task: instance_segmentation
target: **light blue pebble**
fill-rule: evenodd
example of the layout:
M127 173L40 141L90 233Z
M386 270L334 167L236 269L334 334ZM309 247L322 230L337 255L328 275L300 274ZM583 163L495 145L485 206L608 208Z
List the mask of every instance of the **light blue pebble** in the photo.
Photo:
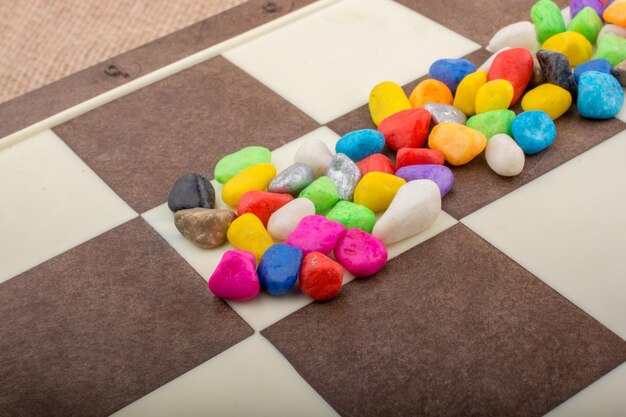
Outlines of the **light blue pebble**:
M554 141L556 137L556 128L554 123L548 114L542 111L527 111L519 114L514 120L511 127L514 139L526 154L535 154L549 147Z
M579 113L584 117L595 119L606 119L611 118L619 113L624 103L624 92L616 78L611 75L595 71L589 71L582 74L580 78L577 104Z
M293 287L298 277L303 257L302 251L298 248L285 244L275 244L268 248L263 255L257 269L257 273L261 287L271 295L276 296L282 295L290 291Z
M577 66L574 70L574 76L577 83L579 83L580 77L583 73L590 71L596 71L608 74L612 74L612 66L610 62L605 59L601 58L599 59L594 59L583 63Z
M355 162L357 162L373 154L381 153L385 143L384 135L377 130L369 129L363 129L350 132L340 138L335 147L336 153L342 153L346 155Z
M434 62L429 69L429 77L443 82L451 91L454 95L459 84L465 76L476 71L475 65L466 59L441 59Z

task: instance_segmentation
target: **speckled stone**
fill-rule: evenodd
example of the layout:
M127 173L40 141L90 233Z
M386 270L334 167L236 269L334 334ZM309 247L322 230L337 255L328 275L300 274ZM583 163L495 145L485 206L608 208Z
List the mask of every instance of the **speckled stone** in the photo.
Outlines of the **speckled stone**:
M351 200L353 195L354 190L361 177L361 173L359 168L349 157L342 153L338 153L333 158L326 172L326 176L335 184L340 200Z
M539 50L536 55L544 75L548 83L556 84L569 91L574 98L577 94L577 85L567 57L561 53L543 50Z
M466 115L462 111L455 107L451 105L436 103L427 103L424 107L431 115L431 123L436 124L447 122L462 124L466 123L467 119Z
M218 247L226 241L227 231L231 224L237 216L235 213L229 210L220 210L200 208L194 208L177 211L174 216L175 225L179 232L197 246L206 249Z
M577 102L578 111L583 117L595 119L608 119L617 115L620 111L624 104L624 91L616 78L611 75L595 71L589 71L582 74L580 78L579 89L579 94Z
M284 170L271 180L268 186L268 191L275 193L287 193L295 196L314 181L315 173L312 167L303 163L295 163Z
M198 208L207 208L211 209L215 207L215 190L208 180L202 176L198 174L191 173L180 177L175 183L170 193L168 200L168 207L173 212L185 209Z

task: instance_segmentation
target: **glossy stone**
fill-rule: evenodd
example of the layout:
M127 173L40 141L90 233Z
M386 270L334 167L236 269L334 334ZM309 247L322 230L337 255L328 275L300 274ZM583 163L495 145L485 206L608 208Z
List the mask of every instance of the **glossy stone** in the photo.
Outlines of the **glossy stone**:
M303 163L295 163L287 168L272 179L268 185L268 191L276 193L287 193L294 196L298 194L315 180L315 173L312 167Z
M435 103L427 103L424 107L431 115L431 121L435 124L446 122L465 124L467 120L467 118L463 112L457 108L452 105L443 104Z
M229 210L219 210L200 208L178 210L174 215L174 219L175 225L181 234L197 246L206 249L214 248L223 244L226 240L226 234L230 225L238 215Z
M207 208L211 209L215 207L215 190L208 180L201 175L192 173L180 177L175 183L170 192L168 200L168 207L173 212L185 209L198 208Z
M351 200L356 185L361 177L361 172L357 165L347 156L341 153L337 153L333 158L326 172L326 176L335 184L340 200Z

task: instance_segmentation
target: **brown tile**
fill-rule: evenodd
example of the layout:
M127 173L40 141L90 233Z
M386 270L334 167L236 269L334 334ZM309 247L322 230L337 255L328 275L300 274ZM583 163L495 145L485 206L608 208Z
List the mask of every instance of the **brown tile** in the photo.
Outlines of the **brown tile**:
M0 105L0 138L10 134L143 75L279 17L313 2L313 0L273 0L274 7L267 7L267 0L252 0L245 3L137 48L9 101ZM105 71L112 65L122 71Z
M0 415L7 416L101 416L108 415L218 354L251 334L252 330L223 302L215 298L206 287L206 282L191 269L142 219L138 218L98 237L0 285Z
M222 57L217 57L92 111L54 129L57 134L117 193L137 211L142 212L166 201L172 185L178 177L190 172L197 172L212 178L214 165L224 155L250 145L262 145L274 149L318 127L317 123L283 99Z
M463 225L459 224L391 261L375 278L354 281L346 285L340 297L330 302L309 305L262 332L287 358L301 375L341 414L347 416L497 416L541 416L626 360L626 343Z

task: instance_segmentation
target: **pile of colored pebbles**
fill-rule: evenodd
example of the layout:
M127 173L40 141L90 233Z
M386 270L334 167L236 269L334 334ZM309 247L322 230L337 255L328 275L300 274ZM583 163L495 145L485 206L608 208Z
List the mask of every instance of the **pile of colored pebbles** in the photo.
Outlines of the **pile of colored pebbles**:
M376 128L353 131L340 138L333 153L322 141L312 140L303 143L296 153L292 166L277 174L268 149L256 145L223 157L215 167L215 180L223 184L222 200L237 211L215 209L215 191L209 180L196 173L178 178L168 200L179 232L201 248L216 248L227 240L237 249L226 251L208 282L209 288L217 297L240 301L255 298L262 289L275 297L291 292L298 282L301 291L315 300L328 300L340 294L344 268L356 277L369 277L383 268L388 258L386 246L424 231L439 217L442 199L451 189L455 178L449 166L465 165L483 152L490 169L502 176L516 176L524 170L525 155L538 153L550 146L557 136L554 121L568 110L575 99L580 116L593 119L612 119L624 105L623 86L626 80L626 1L574 0L570 2L571 21L567 25L558 6L550 0L540 0L530 9L530 21L514 23L497 32L487 48L495 54L478 68L465 59L440 59L431 65L428 78L418 84L408 97L397 83L386 81L375 86L370 94L369 109ZM383 153L385 147L396 152L395 162ZM509 109L521 101L521 113Z

